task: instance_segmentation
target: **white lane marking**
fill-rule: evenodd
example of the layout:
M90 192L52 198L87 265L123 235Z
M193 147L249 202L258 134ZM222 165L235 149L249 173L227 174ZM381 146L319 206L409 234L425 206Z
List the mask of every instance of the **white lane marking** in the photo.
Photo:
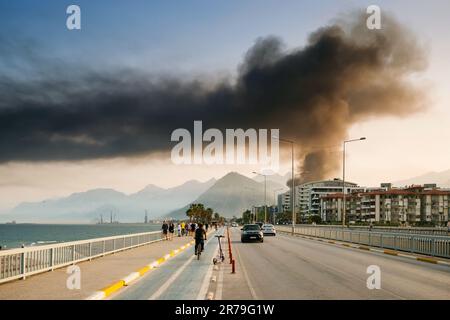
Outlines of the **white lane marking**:
M164 293L169 287L169 286L173 284L178 277L184 270L187 266L195 257L197 256L193 255L182 265L182 267L177 270L152 296L147 300L154 300L156 299Z
M209 287L210 281L212 274L214 265L212 263L208 268L207 272L203 280L202 285L196 298L196 300L205 300L205 297L207 293L207 291ZM218 246L217 244L217 249L213 251L215 255L218 250Z
M215 296L215 300L222 300L223 282L223 276L224 270L223 265L220 265L220 269L218 278L216 288Z
M94 293L85 299L86 300L101 300L105 298L105 293L102 291L98 291Z
M120 280L123 280L125 285L127 286L133 281L140 277L140 273L138 272L134 272L125 277Z
M251 294L254 300L259 300L257 297L256 293L251 283L242 259L241 258L238 248L237 247L239 246L234 246L236 254L242 268L243 273ZM233 246L232 249L233 251Z

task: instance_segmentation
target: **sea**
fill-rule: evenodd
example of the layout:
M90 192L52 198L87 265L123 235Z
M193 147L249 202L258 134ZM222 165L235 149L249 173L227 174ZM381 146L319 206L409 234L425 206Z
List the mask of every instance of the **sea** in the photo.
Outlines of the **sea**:
M161 225L153 224L128 224L115 223L111 224L0 224L0 245L3 251L5 249L19 248L23 245L26 247L56 243L96 238L145 232L156 231L161 230Z

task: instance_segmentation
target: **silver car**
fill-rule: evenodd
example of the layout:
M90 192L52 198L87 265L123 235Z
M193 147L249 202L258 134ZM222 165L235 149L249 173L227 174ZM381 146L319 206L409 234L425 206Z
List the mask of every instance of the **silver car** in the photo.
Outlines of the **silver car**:
M265 235L269 235L276 236L276 231L275 227L271 224L264 224L262 227L263 234Z

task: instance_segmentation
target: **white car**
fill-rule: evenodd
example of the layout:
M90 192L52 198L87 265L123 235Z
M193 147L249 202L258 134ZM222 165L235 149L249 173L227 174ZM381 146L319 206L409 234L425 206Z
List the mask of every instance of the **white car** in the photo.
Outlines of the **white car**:
M264 224L262 227L262 231L264 235L271 235L276 236L276 231L275 227L271 224Z

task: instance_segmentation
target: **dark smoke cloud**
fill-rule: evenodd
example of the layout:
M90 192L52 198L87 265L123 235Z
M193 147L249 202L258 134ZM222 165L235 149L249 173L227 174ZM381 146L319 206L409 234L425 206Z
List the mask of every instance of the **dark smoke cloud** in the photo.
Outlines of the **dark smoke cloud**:
M177 128L192 128L193 120L202 120L205 128L279 128L282 136L294 139L299 146L297 152L303 175L300 180L327 178L339 168L340 158L329 149L318 149L318 146L340 145L352 124L372 118L386 116L406 116L423 109L423 91L411 83L410 76L426 67L426 55L411 33L384 14L382 30L370 31L365 26L365 15L358 14L347 20L322 28L311 34L306 47L287 50L277 37L260 38L246 54L235 79L225 79L211 83L201 80L154 76L132 69L113 70L100 72L85 68L71 67L44 58L31 50L23 51L21 64L4 43L0 49L2 57L9 58L1 66L4 71L0 77L0 162L94 159L121 156L131 156L169 150L173 145L170 141L170 133Z

